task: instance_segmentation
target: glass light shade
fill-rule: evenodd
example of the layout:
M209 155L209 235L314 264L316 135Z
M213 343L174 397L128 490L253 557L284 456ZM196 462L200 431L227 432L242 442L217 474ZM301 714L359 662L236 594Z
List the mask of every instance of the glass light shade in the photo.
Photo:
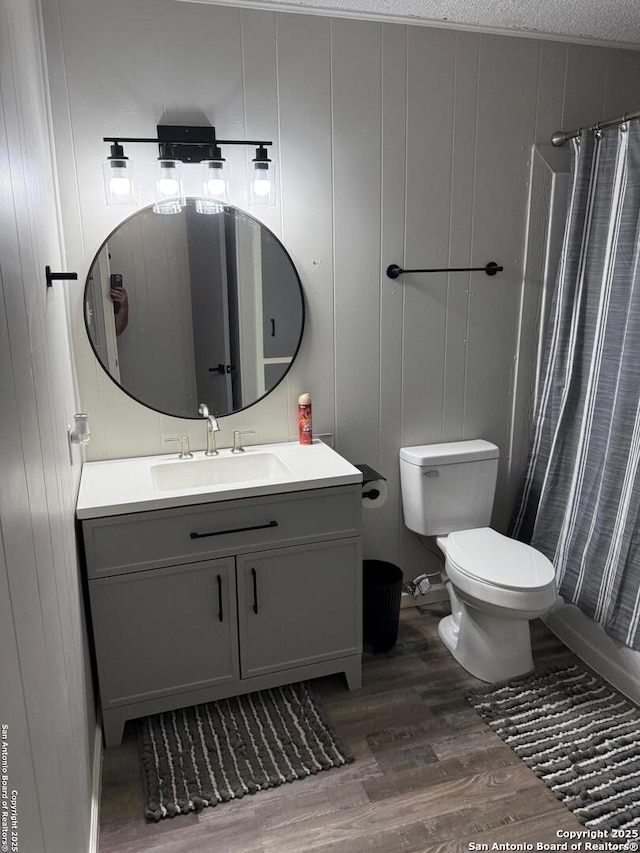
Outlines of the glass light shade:
M136 204L135 189L135 184L133 176L133 170L130 160L125 157L120 159L111 157L103 160L103 176L106 200L108 205L131 204Z
M258 153L263 152L262 156L258 156L250 163L249 194L249 203L254 206L273 206L275 203L275 189L276 185L275 176L275 164L267 158L265 149L258 149Z
M170 214L179 213L186 204L184 193L181 168L182 164L178 160L162 158L157 161L156 172L156 201L153 207L154 212L162 214Z
M208 200L228 200L229 179L227 162L223 159L218 160L203 160L200 166L201 170L201 198Z

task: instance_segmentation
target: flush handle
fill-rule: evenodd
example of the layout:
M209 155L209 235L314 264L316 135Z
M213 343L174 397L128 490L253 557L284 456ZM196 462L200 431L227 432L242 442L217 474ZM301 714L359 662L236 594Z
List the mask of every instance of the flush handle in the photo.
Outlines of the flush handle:
M435 470L430 470L422 473L423 478L434 479L439 478L440 474L438 470L434 469Z

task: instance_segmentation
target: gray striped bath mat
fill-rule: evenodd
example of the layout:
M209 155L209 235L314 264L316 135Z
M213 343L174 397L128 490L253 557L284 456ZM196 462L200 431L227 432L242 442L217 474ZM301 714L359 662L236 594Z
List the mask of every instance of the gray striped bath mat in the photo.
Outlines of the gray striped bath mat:
M145 815L154 820L198 810L315 774L353 761L326 720L318 700L307 683L300 683L151 716L142 720L142 754L147 800Z
M470 691L466 696L481 717L545 783L584 825L592 829L612 829L627 830L640 828L640 709L592 672L577 664L551 669Z

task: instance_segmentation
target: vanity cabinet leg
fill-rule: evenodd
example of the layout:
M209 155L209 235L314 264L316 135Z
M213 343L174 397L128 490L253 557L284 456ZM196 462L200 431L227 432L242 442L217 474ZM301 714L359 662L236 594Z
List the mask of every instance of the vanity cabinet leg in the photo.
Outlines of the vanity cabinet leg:
M113 710L103 711L102 724L103 736L105 747L109 748L121 745L123 736L125 722L128 718L127 714L117 709Z
M349 690L354 690L362 687L362 667L361 656L358 655L346 661L344 667L344 672Z

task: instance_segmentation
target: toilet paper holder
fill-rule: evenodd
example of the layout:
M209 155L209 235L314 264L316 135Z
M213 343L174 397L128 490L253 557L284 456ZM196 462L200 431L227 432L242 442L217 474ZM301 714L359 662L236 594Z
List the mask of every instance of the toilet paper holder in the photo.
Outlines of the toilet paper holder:
M357 464L353 466L360 470L363 476L363 488L369 483L376 481L386 481L385 477L376 471L370 466L366 464ZM380 493L378 489L374 488L371 488L362 492L362 499L367 498L373 500L379 497Z

